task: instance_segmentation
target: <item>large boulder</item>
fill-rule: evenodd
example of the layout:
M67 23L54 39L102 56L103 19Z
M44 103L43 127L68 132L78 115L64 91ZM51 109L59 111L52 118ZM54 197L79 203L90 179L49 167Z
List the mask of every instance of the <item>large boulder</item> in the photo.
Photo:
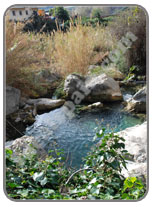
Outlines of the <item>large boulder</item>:
M105 74L102 74L98 76L91 76L83 77L79 75L73 74L72 74L68 76L65 81L64 90L66 93L68 98L71 99L73 93L77 91L78 91L84 94L85 93L84 101L91 102L89 103L102 102L117 101L122 100L122 96L119 85L114 79L109 77Z
M131 176L146 176L147 174L147 122L144 122L143 124L128 128L118 133L121 136L125 139L125 149L132 155L130 156L129 157L130 161L128 161L127 165L128 171L126 170L123 171L123 173L126 177Z
M130 100L128 100L126 108L127 111L134 112L138 112L136 113L140 112L140 113L142 112L146 112L146 98L147 92L147 88L146 86L144 87L137 92Z
M102 101L100 102L118 101L122 100L122 96L119 85L114 79L109 77L105 74L101 74L101 75L93 77L87 77L85 83L86 88L91 91L90 93L85 99L89 101L90 102L95 102Z
M44 158L47 154L43 147L39 144L37 142L35 138L31 136L26 136L26 135L12 141L9 141L5 143L5 148L7 149L11 149L13 152L12 157L17 161L22 161L18 159L18 158L25 155L27 156L31 156L36 155L40 157L40 158Z
M66 100L60 99L56 100L45 98L39 98L37 99L31 99L27 100L27 104L32 105L36 108L33 109L37 110L35 111L39 113L43 112L46 112L57 108L63 105L65 101Z
M20 97L21 93L20 90L10 86L7 86L6 89L6 115L8 115L18 110L19 108Z
M66 93L67 97L71 99L72 94L76 91L80 91L79 84L83 86L85 85L85 78L83 76L76 74L71 74L69 75L68 75L65 81L64 86L64 90Z

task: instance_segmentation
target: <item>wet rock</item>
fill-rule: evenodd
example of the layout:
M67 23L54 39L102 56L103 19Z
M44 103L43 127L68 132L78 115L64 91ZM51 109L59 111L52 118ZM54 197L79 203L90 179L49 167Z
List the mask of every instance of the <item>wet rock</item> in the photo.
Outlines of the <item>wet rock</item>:
M35 111L36 109L37 113L47 112L57 108L61 106L65 103L65 100L62 99L54 100L46 98L39 98L37 99L31 99L27 100L27 104L34 106L35 106Z
M86 106L84 106L79 110L82 111L89 111L98 109L102 109L104 107L103 103L99 102L97 102Z
M141 113L146 112L146 100L147 88L146 86L144 87L137 92L130 100L128 100L126 108L126 110L130 112L134 112Z
M21 93L20 90L10 86L7 86L6 89L6 115L10 114L18 110L19 109L19 105L20 97Z
M85 83L86 88L90 91L91 91L89 95L84 99L90 101L88 102L95 102L99 102L97 101L103 102L107 102L111 101L111 102L115 101L119 101L122 100L122 96L119 85L118 84L114 79L109 77L105 74L101 74L101 75L94 77L87 77Z
M103 108L103 103L99 102L98 102L91 104L87 106L89 109L99 108Z
M66 92L68 99L71 99L76 91L78 91L81 93L82 93L83 100L90 103L101 102L118 101L122 100L122 96L119 85L115 80L109 77L105 74L103 74L96 76L90 76L84 77L79 75L73 74L71 74L66 78L64 86L64 91Z

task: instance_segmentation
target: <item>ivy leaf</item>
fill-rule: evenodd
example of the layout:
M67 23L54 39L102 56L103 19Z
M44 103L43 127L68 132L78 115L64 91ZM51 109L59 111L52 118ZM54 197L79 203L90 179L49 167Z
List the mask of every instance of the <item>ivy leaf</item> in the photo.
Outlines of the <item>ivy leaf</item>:
M42 172L39 173L37 172L33 174L33 179L34 181L38 181L42 180L44 173Z
M101 188L102 186L102 184L98 184L97 187L97 188Z
M48 192L49 195L52 194L56 193L55 192L53 189L49 189Z
M116 160L115 160L109 164L115 169L118 169L119 166L119 162Z
M43 189L42 192L42 194L46 194L51 195L49 194L54 194L56 192L52 189Z
M6 154L8 155L12 155L13 153L14 152L10 149L6 149Z
M47 182L48 180L46 176L43 180L42 179L40 183L43 187Z
M73 189L75 190L70 190L69 193L72 194L76 194L77 193L77 189Z
M24 198L28 196L29 190L27 189L23 189L25 190L20 190L16 193L19 194L23 197L24 197Z
M97 199L93 196L92 195L88 195L88 198L91 200L95 200Z
M93 194L97 194L97 196L100 192L100 189L96 187L92 187L94 188L91 188L90 193Z
M119 149L123 148L124 149L125 148L125 144L123 143L117 143L113 145L114 150L115 149Z
M127 193L123 193L122 195L122 199L124 199L129 200L130 198L128 194Z
M107 160L112 156L107 152L104 153L104 158Z
M101 129L100 131L96 133L97 137L99 138L103 137L104 133L104 129Z
M133 184L136 180L136 177L131 177L130 180Z
M8 186L12 188L15 188L19 186L18 184L14 183L7 183Z
M98 180L95 178L93 178L90 182L89 184L92 184L96 182Z

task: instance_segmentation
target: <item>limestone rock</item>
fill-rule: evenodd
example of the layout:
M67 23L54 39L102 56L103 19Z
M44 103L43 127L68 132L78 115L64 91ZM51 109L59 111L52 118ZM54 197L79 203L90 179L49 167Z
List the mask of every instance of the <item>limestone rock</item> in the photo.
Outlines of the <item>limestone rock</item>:
M128 128L118 133L121 136L125 139L125 148L132 156L132 160L128 162L127 166L128 170L129 171L124 170L123 173L126 176L138 176L147 175L147 122L144 122L143 124Z
M10 86L7 86L6 89L6 115L8 115L18 110L19 108L20 97L21 93L20 90Z
M118 101L122 100L122 96L119 85L115 80L109 77L105 74L101 74L101 75L93 77L87 77L85 83L86 88L91 91L90 93L85 99L89 101L90 102L96 102L100 101L101 102Z
M72 74L68 76L65 81L64 90L66 93L68 98L71 99L74 93L74 92L78 91L83 94L84 98L83 100L90 103L101 102L118 101L122 100L122 96L118 82L117 82L113 79L109 77L105 74L102 74L98 76L90 76L84 77L79 75L73 74Z
M104 107L103 103L99 102L97 102L86 106L84 106L79 110L82 111L89 111L93 110L102 109Z
M50 111L59 107L63 105L65 101L66 100L60 99L56 100L45 98L40 98L36 99L31 99L27 100L27 104L35 106L38 113L41 112L45 112Z
M34 137L28 136L25 135L20 138L16 139L12 141L9 141L5 143L5 148L10 149L13 151L13 155L12 155L14 160L21 162L21 160L18 160L19 155L21 157L20 155L24 156L25 155L29 156L33 156L34 154L39 156L40 158L44 158L47 154L45 150L43 149L41 145L39 145Z
M147 92L147 88L146 86L144 87L137 92L130 100L128 100L126 108L127 111L134 112L138 112L136 113L140 112L140 113L142 112L146 112L146 98Z

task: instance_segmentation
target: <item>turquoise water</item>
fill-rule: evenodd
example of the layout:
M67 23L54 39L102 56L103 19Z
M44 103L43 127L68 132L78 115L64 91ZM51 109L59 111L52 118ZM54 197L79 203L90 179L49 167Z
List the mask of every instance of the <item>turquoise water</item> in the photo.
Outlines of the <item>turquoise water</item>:
M140 124L144 121L143 120L128 114L122 111L122 104L112 104L109 109L101 110L95 112L87 113L83 113L80 115L76 115L71 119L65 116L61 108L52 111L48 113L43 114L36 117L36 122L31 126L26 129L26 134L29 135L34 136L38 142L47 152L51 149L53 149L55 145L59 148L64 150L64 155L66 159L65 164L68 166L72 166L78 168L83 164L82 158L86 156L89 151L90 151L92 146L99 141L98 139L93 142L93 138L95 134L95 129L99 124L106 128L106 132L112 131L116 132L135 125Z

